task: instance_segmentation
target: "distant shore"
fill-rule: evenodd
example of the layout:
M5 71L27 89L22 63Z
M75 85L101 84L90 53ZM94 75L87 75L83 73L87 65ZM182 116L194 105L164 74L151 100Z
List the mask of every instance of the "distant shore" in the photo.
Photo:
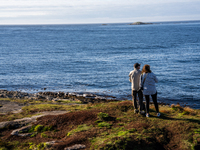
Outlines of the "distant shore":
M145 25L154 24L152 23L140 22L135 22L130 24L131 25Z

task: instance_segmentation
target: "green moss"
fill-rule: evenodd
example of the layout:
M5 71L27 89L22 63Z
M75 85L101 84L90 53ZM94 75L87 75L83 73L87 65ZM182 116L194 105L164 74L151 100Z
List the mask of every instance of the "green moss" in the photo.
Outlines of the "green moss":
M74 129L67 133L67 136L70 136L74 134L75 133L81 132L89 130L93 127L92 125L88 126L85 124L81 125L80 125L75 129Z
M128 130L130 131L128 132L133 133L137 131L138 130L134 128Z
M22 109L25 113L29 114L28 113L38 112L47 111L55 111L59 110L66 111L71 111L79 109L82 110L87 106L83 105L65 105L49 104L38 104L40 105L36 105L26 106L22 107Z
M98 123L98 127L102 128L105 127L109 129L110 127L111 129L112 124L110 124L106 122L100 122L102 123Z
M0 100L6 100L7 101L20 103L25 104L27 103L32 104L40 104L46 102L46 100L38 100L24 99L20 99L6 98L0 98Z
M106 113L101 112L98 114L98 118L102 120L104 120L110 116Z
M71 103L78 104L82 104L82 102L81 101L77 101L65 100L59 100L56 102L61 103L65 103L63 104L68 103L66 104Z
M34 133L29 137L33 137L37 135L37 131L36 133Z
M53 127L51 126L45 126L42 130L42 132L48 131L52 131L53 129Z
M43 149L47 146L43 143L41 143L37 145L37 149Z
M36 127L35 125L34 131L37 132L42 132L42 131L44 127L43 125L37 125Z
M119 131L118 134L118 136L125 136L131 132L127 131Z
M112 150L120 149L118 150L122 149L126 149L127 142L128 142L131 140L129 139L133 134L126 130L125 131L113 132L115 133L108 134L108 132L105 133L107 134L100 134L103 136L95 138L91 141L92 143L90 150L91 149L103 150L107 150L110 149L108 150L114 149Z
M121 131L125 129L124 127L116 127L118 128L113 128L112 131L116 132L117 131Z
M124 126L124 123L118 123L119 126Z
M182 114L183 115L189 115L191 113L187 111L183 111Z
M117 121L120 121L122 119L120 118L116 118Z
M34 144L29 147L30 150L46 150L48 148L48 144L44 143L41 143L37 145Z
M34 133L30 136L32 137L36 136L38 132L52 131L54 129L50 126L36 125L38 126L33 126L29 129L28 133ZM41 133L41 137L46 137L44 133Z
M5 147L0 147L0 150L9 150Z
M116 119L115 117L111 117L110 115L106 113L100 112L101 113L97 113L99 114L97 115L99 120L104 121L112 121Z
M45 133L41 133L41 137L44 138L48 138L48 137Z
M101 120L96 120L95 123L99 123L103 121Z
M92 109L92 107L91 106L87 106L86 109Z
M196 134L200 134L200 127L199 129L195 129L194 131Z

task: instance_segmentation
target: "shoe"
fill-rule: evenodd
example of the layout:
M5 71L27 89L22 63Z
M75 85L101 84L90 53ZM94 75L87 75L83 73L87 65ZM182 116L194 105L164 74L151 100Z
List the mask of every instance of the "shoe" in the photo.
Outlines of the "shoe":
M161 114L159 113L157 113L157 117L160 117Z
M138 113L139 111L140 110L136 109L135 108L134 113Z
M141 113L139 114L144 115L145 113L145 111L143 110L139 112Z
M149 117L149 114L146 114L146 117Z

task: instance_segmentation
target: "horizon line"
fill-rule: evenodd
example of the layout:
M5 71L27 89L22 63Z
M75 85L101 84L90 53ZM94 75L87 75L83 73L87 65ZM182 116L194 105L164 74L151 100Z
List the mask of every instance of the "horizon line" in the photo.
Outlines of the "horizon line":
M102 25L106 24L104 25L109 24L128 24L138 22L142 22L144 21L136 21L134 22L121 22L105 23L35 23L29 24L25 23L9 24L0 24L0 26L5 26L9 25L7 26L11 25L9 26L16 25L93 25L102 24ZM149 21L145 22L145 20L144 23L166 23L170 22L168 23L173 22L171 23L175 22L179 22L181 23L181 22L185 23L190 22L196 22L200 21L200 20L178 20L176 21Z

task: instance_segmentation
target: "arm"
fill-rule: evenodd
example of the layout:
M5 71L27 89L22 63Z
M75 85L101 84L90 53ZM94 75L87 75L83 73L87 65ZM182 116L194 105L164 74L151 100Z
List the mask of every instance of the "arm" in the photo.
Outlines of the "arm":
M139 84L140 89L142 86L142 84L143 74L141 74Z
M129 80L131 83L131 75L129 73Z
M129 74L129 81L132 82L133 80L133 73L131 71Z

